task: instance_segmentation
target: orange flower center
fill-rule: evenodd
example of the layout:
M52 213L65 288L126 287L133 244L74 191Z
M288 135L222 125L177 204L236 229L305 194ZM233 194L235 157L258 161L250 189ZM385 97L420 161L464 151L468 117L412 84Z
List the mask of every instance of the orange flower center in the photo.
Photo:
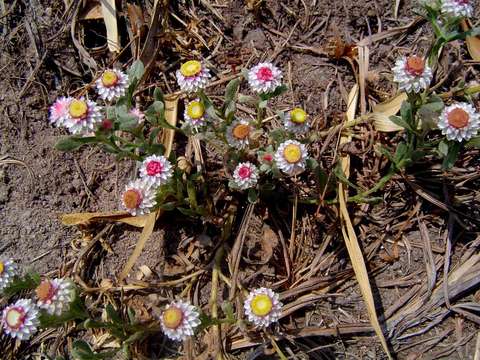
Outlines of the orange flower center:
M250 132L250 125L240 124L236 126L235 126L232 132L234 137L241 140L247 138Z
M73 99L75 100L72 100L69 106L69 111L70 115L74 118L82 118L86 116L88 111L88 107L85 101L81 100Z
M39 300L44 302L52 299L56 292L55 288L51 282L47 280L45 280L41 282L41 283L36 289L36 294Z
M262 294L260 294L255 296L252 300L250 305L251 309L252 312L257 316L265 316L269 314L272 310L273 306L273 303L271 299L268 295Z
M102 84L106 87L110 87L115 86L118 82L119 79L117 74L114 71L108 70L102 74L102 79L101 77Z
M469 121L469 114L464 110L460 108L455 108L447 114L447 120L450 126L459 129L463 128L467 126Z
M182 323L183 319L183 314L182 310L176 307L171 307L167 309L166 309L163 314L163 322L166 327L170 329L175 329L179 327Z
M284 149L283 154L286 161L291 164L299 162L302 156L301 147L295 144L288 144Z
M127 209L135 209L139 207L142 201L142 196L138 190L132 189L128 189L123 195L123 201Z
M425 63L423 59L417 56L412 56L407 59L406 66L406 71L412 75L416 76L420 76L424 71L425 65Z

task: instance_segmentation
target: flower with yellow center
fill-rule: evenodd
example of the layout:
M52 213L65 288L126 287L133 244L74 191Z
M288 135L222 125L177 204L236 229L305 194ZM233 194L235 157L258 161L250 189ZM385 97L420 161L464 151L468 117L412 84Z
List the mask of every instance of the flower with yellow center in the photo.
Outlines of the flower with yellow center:
M69 97L58 97L55 101L50 107L49 112L49 117L50 123L54 124L55 126L59 127L64 125L66 120L70 116L69 111L70 104L73 98Z
M244 303L244 309L248 320L258 327L266 327L275 322L280 318L282 305L279 301L279 296L270 289L262 287L251 291Z
M305 134L309 129L309 125L307 120L308 116L304 110L300 108L295 108L285 115L284 122L284 126L286 130L295 134L300 134L298 135Z
M101 124L103 120L103 116L101 112L101 108L94 102L83 98L78 99L71 99L68 105L68 113L62 124L73 134L80 134L84 135L93 131L94 131L96 126Z
M234 120L232 124L227 127L226 132L226 137L228 145L234 148L239 149L243 149L249 147L249 138L252 128L249 122L245 120Z
M202 102L198 99L195 99L185 104L184 118L184 122L183 127L189 129L197 131L202 128L206 125L206 119L205 108Z
M18 273L17 267L15 263L10 259L6 259L8 260L0 260L0 293L1 295L2 291L12 283L15 277Z
M181 89L181 90L189 93L199 91L197 90L203 89L207 85L208 81L211 76L209 70L200 62L196 60L191 60L182 64L179 70L176 71L177 82Z
M122 195L122 205L128 212L134 216L147 214L151 212L152 208L156 205L155 194L155 190L150 183L150 182L144 179L138 179L133 181L132 181L126 186L125 190Z
M96 86L97 92L102 99L110 101L124 96L128 87L128 75L121 71L117 69L109 69L104 71L100 77L96 81Z
M480 115L470 103L456 103L445 108L439 118L438 127L446 137L448 140L452 140L460 142L463 141L467 141L476 136L480 128Z
M289 175L296 175L304 171L306 166L306 161L308 154L305 146L299 142L294 140L287 140L280 145L276 152L274 156L275 162L278 168L285 173Z
M30 299L20 299L13 304L5 308L2 313L2 321L1 321L4 332L14 338L21 340L28 340L32 335L36 333L39 325L38 312L37 308Z
M199 313L196 307L185 301L178 300L168 304L160 317L162 329L166 336L171 339L177 341L183 341L188 337L194 335L194 331L197 326L200 325Z

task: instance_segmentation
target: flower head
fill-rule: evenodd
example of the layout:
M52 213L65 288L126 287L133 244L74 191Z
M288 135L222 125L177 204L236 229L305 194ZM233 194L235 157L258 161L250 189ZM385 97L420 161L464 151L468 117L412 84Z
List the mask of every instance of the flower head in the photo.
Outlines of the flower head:
M172 176L173 171L171 163L163 156L152 155L146 158L143 162L140 169L140 176L142 179L153 187L157 187L164 184L168 182Z
M127 184L125 190L122 195L122 205L128 212L134 216L147 214L150 213L152 208L156 205L155 196L155 191L148 182L143 179L137 179Z
M2 313L2 325L5 332L7 334L14 338L18 338L20 340L27 340L36 332L39 325L38 310L35 305L30 299L20 299L12 305L6 307Z
M211 76L209 70L200 62L196 60L191 60L182 64L179 70L176 70L177 82L180 87L182 91L185 91L189 93L198 91L199 89L203 89L207 85L208 81Z
M8 259L4 261L0 260L0 293L13 282L14 279L18 272L18 270L16 264L10 259Z
M235 120L227 127L226 132L226 138L229 145L237 149L243 149L248 147L249 143L249 139L252 128L249 122L245 120Z
M280 319L282 303L279 302L279 296L270 289L262 287L251 291L244 303L244 309L247 316L248 320L258 327L266 327Z
M284 124L286 130L296 134L304 134L309 130L308 117L307 113L303 109L299 108L295 108L285 115Z
M69 279L57 278L52 280L44 279L35 290L37 299L37 306L42 309L46 310L50 314L59 316L69 309L71 303L74 299L75 295L75 290L73 282Z
M96 81L96 85L97 91L99 95L102 99L110 101L118 98L124 95L128 86L128 75L117 69L109 69L104 71L100 77Z
M440 116L438 124L439 129L441 129L442 134L446 136L448 140L454 140L459 142L463 141L467 141L473 137L478 133L480 126L480 114L476 112L473 106L467 103L456 103L445 108Z
M441 12L449 16L456 17L471 17L473 14L473 7L470 0L442 0L441 8Z
M69 97L61 97L56 99L54 103L50 106L49 117L50 123L51 123L58 127L66 125L64 124L69 115L69 105L73 98Z
M249 162L247 162L238 164L234 171L233 176L233 180L235 187L241 190L246 190L246 189L255 187L257 185L258 177L258 170L256 166Z
M184 117L184 123L186 127L189 127L198 131L198 129L204 127L206 124L206 119L205 108L203 104L199 99L195 99L185 104Z
M167 305L161 316L161 327L168 338L178 341L181 340L185 340L188 336L192 336L196 327L200 324L199 313L196 307L187 302L181 300L177 300Z
M280 145L276 152L274 157L277 167L285 173L289 175L295 175L300 173L305 170L306 163L306 159L308 155L305 145L304 145L297 141L293 140L287 140Z
M405 57L397 60L393 68L394 76L394 81L399 83L399 90L405 90L407 93L412 91L416 93L420 92L428 87L432 78L432 71L423 58L413 55L415 56Z
M96 124L102 124L103 118L100 108L94 101L87 100L83 98L78 99L71 99L68 105L68 114L66 117L63 125L73 134L83 134L88 133L94 130Z
M261 93L270 93L274 91L277 87L281 85L282 73L277 67L270 63L266 62L264 63L260 63L255 66L249 70L248 75L248 80L249 84L254 92Z

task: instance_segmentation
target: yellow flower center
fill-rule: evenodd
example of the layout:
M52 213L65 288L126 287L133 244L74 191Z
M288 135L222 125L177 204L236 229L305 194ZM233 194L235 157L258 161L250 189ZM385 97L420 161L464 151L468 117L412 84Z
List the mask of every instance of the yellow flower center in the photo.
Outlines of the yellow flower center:
M273 307L273 303L271 299L268 295L262 294L258 294L260 295L257 295L252 299L250 307L251 307L251 311L257 316L265 316L269 314L272 310Z
M181 324L183 320L183 313L181 309L175 307L171 307L167 309L166 309L163 314L163 322L166 327L171 329L175 329L179 327Z
M242 124L238 124L240 125L235 126L232 132L233 136L238 139L242 140L248 137L249 133L250 133L250 129L249 125Z
M139 207L142 201L142 197L138 190L132 189L131 189L126 191L123 195L123 201L127 209L135 209Z
M8 311L6 315L6 322L10 328L18 329L20 327L24 320L24 313L18 308L13 308L9 310Z
M80 118L85 117L88 111L88 107L85 101L81 100L73 99L75 100L72 100L69 106L69 111L70 115L74 118Z
M198 119L202 117L204 114L204 107L202 103L197 101L193 101L188 104L187 109L187 114L190 118L194 119Z
M0 261L0 275L4 272L5 268L5 267L4 263Z
M186 77L191 77L196 75L200 73L202 68L201 64L199 61L195 60L191 60L182 64L180 70L181 74Z
M101 78L102 84L106 87L110 87L114 86L118 83L118 79L119 80L117 75L114 71L108 70L103 73Z
M307 114L303 109L299 108L294 108L290 113L290 117L291 121L297 124L301 124L305 123L307 116Z
M301 149L299 145L293 144L288 144L284 149L283 153L285 160L289 163L296 163L301 160L302 154Z

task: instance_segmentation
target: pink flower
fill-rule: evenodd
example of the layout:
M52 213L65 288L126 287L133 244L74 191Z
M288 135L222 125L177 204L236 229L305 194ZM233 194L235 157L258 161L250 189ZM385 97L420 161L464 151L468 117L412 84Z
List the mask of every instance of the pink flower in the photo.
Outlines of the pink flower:
M63 126L67 117L69 113L69 104L73 98L69 97L61 97L56 99L56 101L51 105L49 119L51 123L58 127Z

